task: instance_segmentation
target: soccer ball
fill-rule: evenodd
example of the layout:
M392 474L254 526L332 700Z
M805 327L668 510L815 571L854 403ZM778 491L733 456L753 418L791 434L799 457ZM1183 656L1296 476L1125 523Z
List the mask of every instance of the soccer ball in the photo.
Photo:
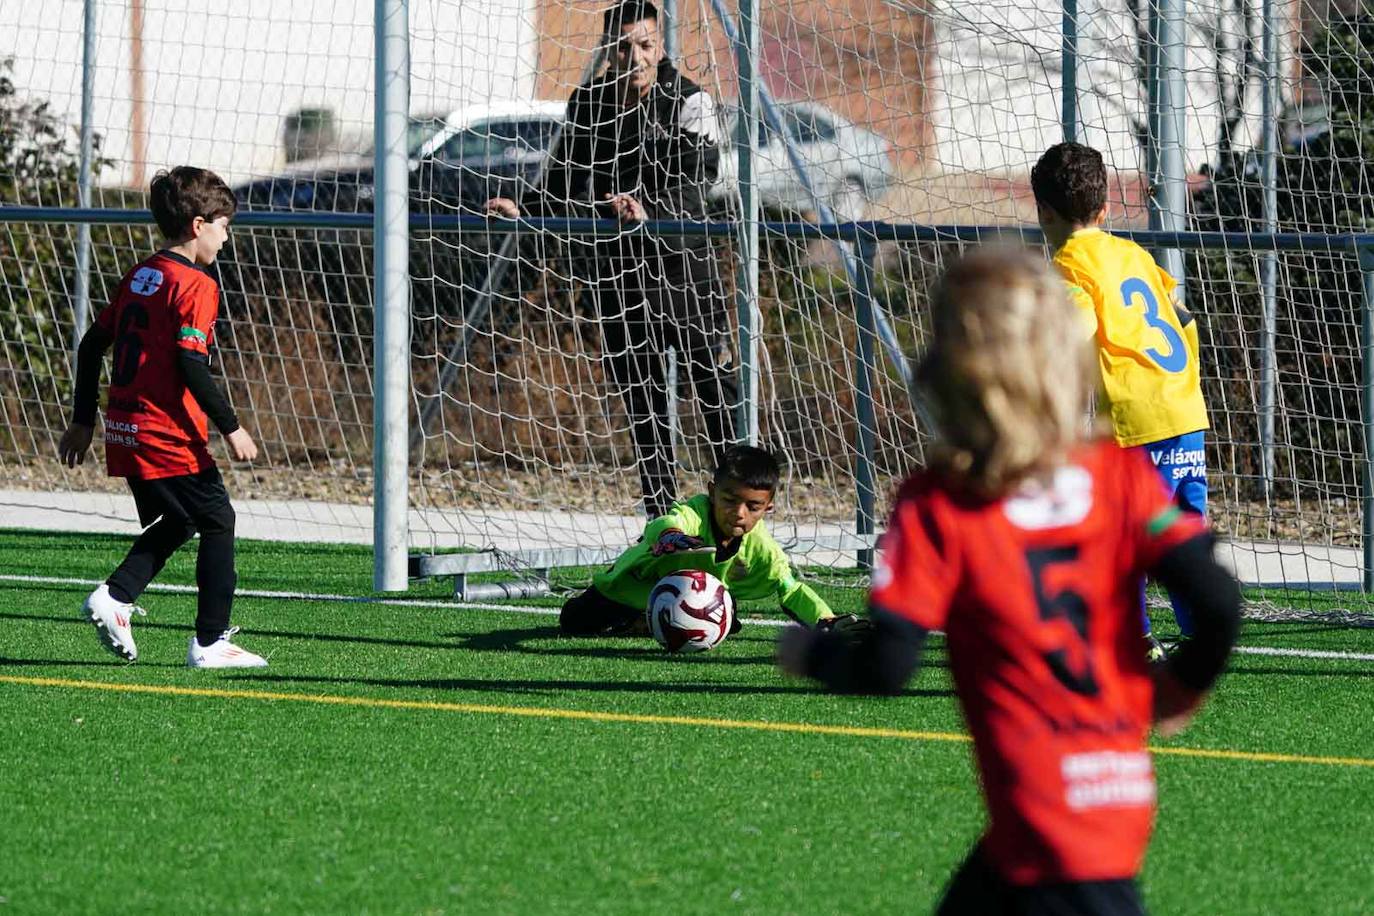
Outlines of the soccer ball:
M730 632L735 611L733 599L723 583L706 571L688 570L663 577L651 592L646 610L648 625L653 636L668 652L695 652L709 650L723 641Z

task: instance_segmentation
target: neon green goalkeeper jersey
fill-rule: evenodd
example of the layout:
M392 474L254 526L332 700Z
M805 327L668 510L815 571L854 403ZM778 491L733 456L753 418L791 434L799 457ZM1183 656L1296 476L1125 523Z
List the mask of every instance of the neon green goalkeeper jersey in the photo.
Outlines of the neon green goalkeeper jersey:
M673 505L668 513L649 522L641 540L622 554L610 568L594 575L592 585L608 599L638 608L645 608L654 585L666 575L688 569L702 569L725 583L735 600L777 598L785 611L800 622L811 625L821 618L833 616L831 609L815 591L794 577L787 557L762 520L738 541L738 549L722 557L711 521L710 498L705 493ZM709 550L691 550L654 556L653 549L665 532L673 531L701 539Z

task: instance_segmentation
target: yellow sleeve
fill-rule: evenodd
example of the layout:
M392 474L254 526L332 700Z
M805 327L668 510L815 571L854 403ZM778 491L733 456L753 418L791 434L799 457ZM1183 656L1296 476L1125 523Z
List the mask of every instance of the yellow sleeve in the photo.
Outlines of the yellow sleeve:
M1157 266L1159 280L1162 288L1168 298L1172 299L1178 284L1176 280L1162 267Z
M683 569L698 568L711 558L709 554L672 554L660 556L654 554L654 547L665 531L674 529L691 536L700 536L702 521L687 503L674 504L669 512L647 523L642 538L626 549L609 568L597 571L592 578L592 585L607 598L632 606L642 606L647 600L649 590L663 575Z
M750 533L749 556L745 560L749 572L744 578L729 582L731 592L741 599L760 599L772 594L787 613L804 624L813 625L821 618L833 616L831 609L815 591L795 577L790 561L785 552L766 528L761 527Z
M1195 317L1179 304L1178 282L1163 268L1158 266L1159 281L1180 327L1189 357L1193 365L1200 365L1200 349L1198 323Z
M1182 326L1183 335L1190 359L1193 365L1201 366L1198 324L1197 320L1190 320Z
M1082 323L1085 339L1090 340L1096 337L1098 329L1098 318L1096 300L1087 287L1091 286L1086 278L1079 276L1079 272L1064 259L1061 251L1052 262L1063 278L1071 300L1078 310Z
M1077 307L1086 340L1096 337L1098 327L1098 320L1094 300L1084 288L1069 281L1067 287L1072 301Z

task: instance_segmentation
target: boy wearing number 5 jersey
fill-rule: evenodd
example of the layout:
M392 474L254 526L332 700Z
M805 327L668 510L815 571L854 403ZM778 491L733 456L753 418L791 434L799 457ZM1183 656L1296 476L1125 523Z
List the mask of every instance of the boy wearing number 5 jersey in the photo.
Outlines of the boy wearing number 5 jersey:
M82 610L107 650L132 663L139 656L131 631L131 616L144 612L133 604L174 551L198 532L196 632L188 644L187 666L199 668L262 667L266 660L233 644L229 618L236 582L234 563L234 512L207 443L207 420L215 423L235 460L252 461L258 448L239 422L209 371L209 356L219 304L219 286L208 270L228 236L228 223L236 211L235 199L224 181L208 170L185 166L155 175L150 187L150 207L167 245L130 270L79 345L72 420L59 444L60 459L70 467L83 462L93 434L100 372L105 351L114 346L103 432L108 474L127 479L144 530L113 574L87 598Z
M1107 174L1100 152L1080 144L1063 142L1046 151L1034 167L1031 178L1040 223L1054 256L1054 264L1065 279L1096 348L1103 398L1118 445L1139 448L1145 451L1180 508L1205 516L1207 492L1204 432L1209 426L1200 381L1197 324L1175 300L1176 281L1138 244L1106 233L1101 227L1106 215ZM1171 594L1174 616L1185 639L1193 634L1192 620L1185 605ZM1151 657L1163 655L1144 617Z
M1156 814L1156 785L1147 743L1151 722L1166 736L1184 727L1225 666L1239 626L1240 592L1233 578L1216 563L1204 520L1175 506L1145 456L1087 431L1081 411L1097 381L1094 355L1073 333L1079 319L1053 269L1031 254L983 249L950 266L930 297L930 341L915 378L935 424L926 467L899 489L873 574L868 629L849 641L832 632L787 627L779 638L777 658L784 671L817 679L836 692L898 694L917 670L930 632L943 631L949 670L971 737L989 817L982 838L948 883L937 916L1143 916L1137 880ZM1149 666L1139 648L1138 582L1149 573L1186 596L1196 615L1196 635L1162 662Z

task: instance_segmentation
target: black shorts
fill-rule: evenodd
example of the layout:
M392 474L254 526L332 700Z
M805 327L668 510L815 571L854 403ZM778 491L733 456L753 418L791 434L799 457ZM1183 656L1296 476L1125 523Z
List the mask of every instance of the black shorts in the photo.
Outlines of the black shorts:
M1145 912L1135 881L1131 879L1055 883L1026 886L1011 885L988 865L979 847L975 847L948 884L936 910L937 916L1089 916L1144 916Z
M560 614L560 629L564 635L591 636L624 635L644 635L648 632L643 610L617 602L603 595L594 587L589 586L586 590L568 599L564 604Z
M129 478L128 483L136 504L140 523L145 529L164 516L173 521L196 524L198 520L220 512L230 503L218 468L213 466L197 474L148 480Z

